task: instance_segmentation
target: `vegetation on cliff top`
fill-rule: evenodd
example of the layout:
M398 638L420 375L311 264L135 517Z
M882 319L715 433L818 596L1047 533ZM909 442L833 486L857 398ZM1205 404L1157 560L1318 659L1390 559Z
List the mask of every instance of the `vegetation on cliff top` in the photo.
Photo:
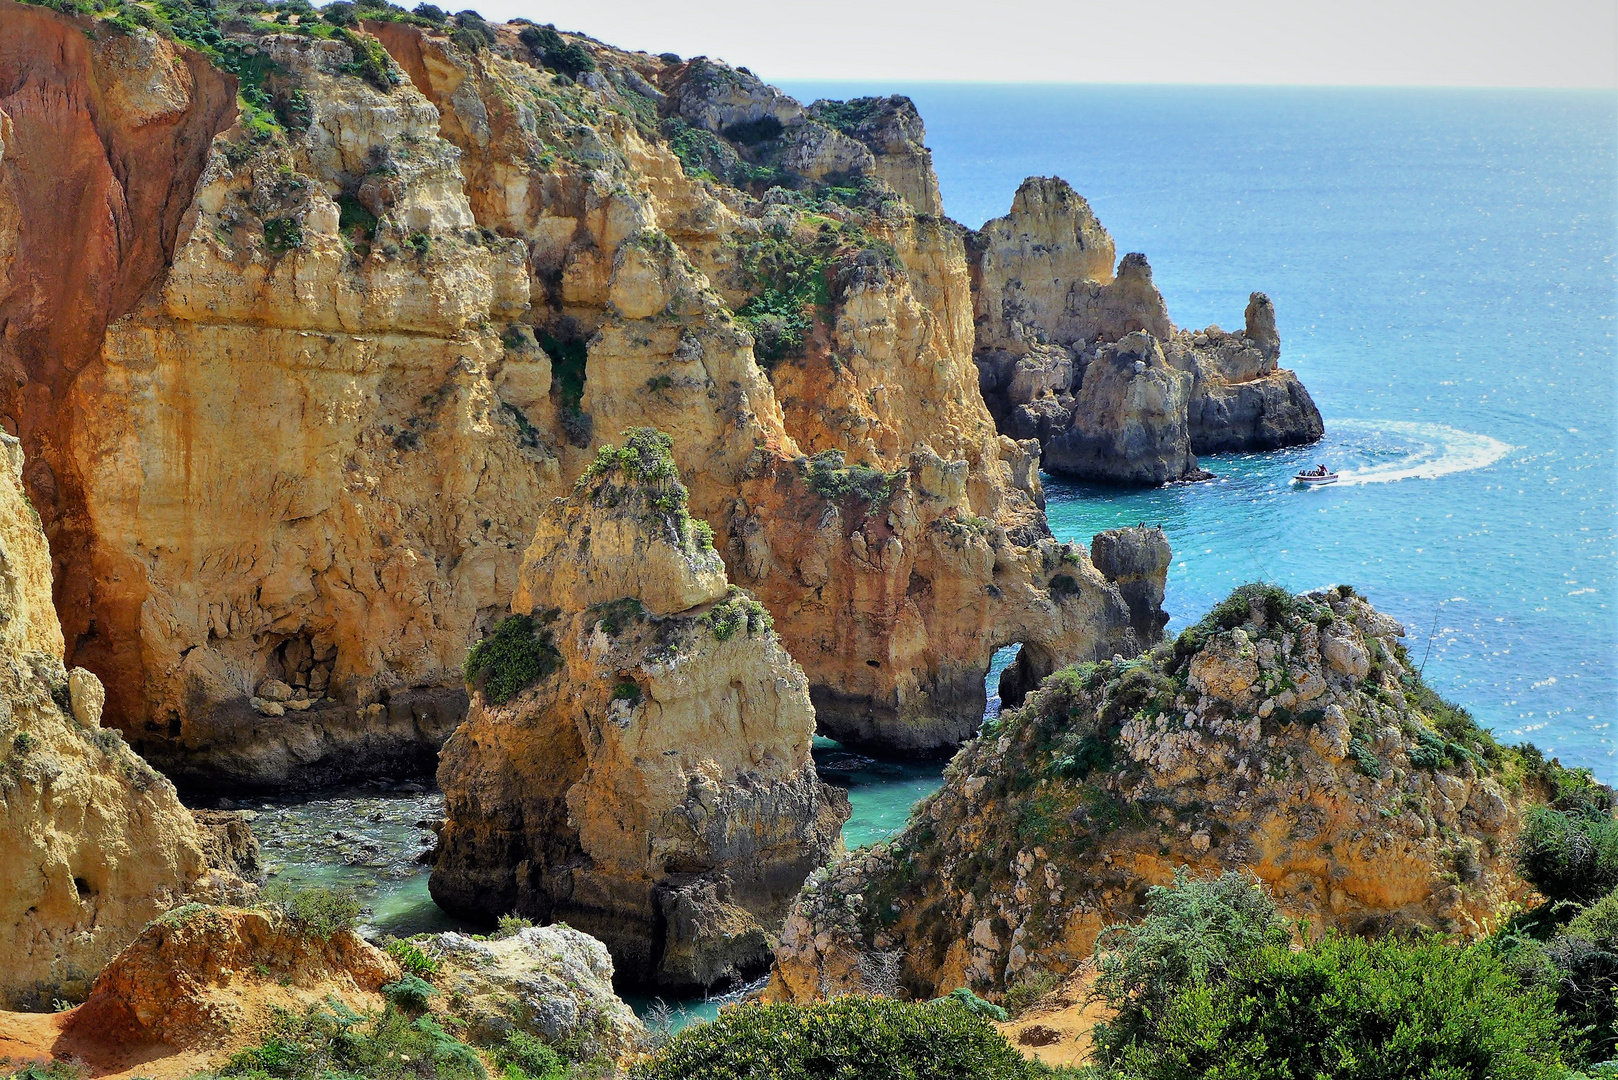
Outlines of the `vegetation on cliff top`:
M592 462L581 475L575 487L575 492L588 492L592 501L599 505L614 507L631 500L641 500L658 519L670 529L678 545L694 557L713 552L713 531L707 522L689 516L689 491L682 482L672 456L673 437L653 428L639 427L623 431L623 447L603 445Z

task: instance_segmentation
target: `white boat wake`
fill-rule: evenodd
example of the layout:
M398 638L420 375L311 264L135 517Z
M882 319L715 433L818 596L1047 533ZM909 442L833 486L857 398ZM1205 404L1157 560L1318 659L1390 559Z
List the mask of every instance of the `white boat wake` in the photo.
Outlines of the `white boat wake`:
M1430 479L1491 466L1515 448L1509 444L1486 435L1463 431L1443 424L1408 421L1337 420L1329 426L1343 444L1332 449L1347 458L1346 467L1339 467L1338 487L1416 479Z

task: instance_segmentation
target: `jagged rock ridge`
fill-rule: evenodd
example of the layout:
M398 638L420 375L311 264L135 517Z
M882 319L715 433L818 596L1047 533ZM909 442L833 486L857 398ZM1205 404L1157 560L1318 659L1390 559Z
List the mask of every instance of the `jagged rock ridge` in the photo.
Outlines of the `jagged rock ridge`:
M1008 216L992 220L971 237L976 335L975 356L981 388L1000 429L1015 438L1038 438L1047 470L1105 483L1152 485L1204 476L1195 455L1272 449L1316 441L1325 431L1318 411L1294 373L1279 368L1280 345L1272 302L1262 293L1252 294L1239 335L1213 327L1190 333L1173 327L1144 255L1127 253L1114 270L1115 245L1087 203L1060 178L1030 178L1019 188Z

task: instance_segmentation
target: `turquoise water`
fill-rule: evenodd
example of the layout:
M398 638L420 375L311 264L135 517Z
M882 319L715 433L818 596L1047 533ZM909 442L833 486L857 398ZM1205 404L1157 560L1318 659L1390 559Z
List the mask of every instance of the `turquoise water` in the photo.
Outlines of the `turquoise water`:
M1061 174L1089 199L1122 251L1145 251L1178 325L1239 327L1248 291L1265 290L1276 303L1285 365L1297 369L1327 419L1328 441L1299 453L1205 459L1219 481L1131 495L1048 481L1052 529L1082 541L1100 527L1145 521L1163 524L1176 550L1167 599L1177 627L1194 620L1237 583L1262 578L1297 589L1346 580L1408 625L1410 647L1437 688L1508 740L1526 739L1618 782L1613 720L1618 699L1618 532L1615 528L1618 270L1618 97L1593 92L1159 87L791 86L798 97L908 92L924 114L948 213L971 226L1003 213L1023 176ZM1282 481L1299 463L1349 466L1353 477L1324 490L1293 492Z

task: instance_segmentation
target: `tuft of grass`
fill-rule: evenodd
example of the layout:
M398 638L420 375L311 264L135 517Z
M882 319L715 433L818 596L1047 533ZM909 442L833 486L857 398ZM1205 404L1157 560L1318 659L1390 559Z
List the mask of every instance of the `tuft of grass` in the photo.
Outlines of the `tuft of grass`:
M410 974L404 974L399 981L384 985L380 990L389 1003L397 1009L408 1012L420 1012L426 1010L430 998L439 992L421 977Z
M395 961L405 973L424 979L430 979L440 973L441 965L415 944L407 940L391 938L385 942L384 949L387 955Z

